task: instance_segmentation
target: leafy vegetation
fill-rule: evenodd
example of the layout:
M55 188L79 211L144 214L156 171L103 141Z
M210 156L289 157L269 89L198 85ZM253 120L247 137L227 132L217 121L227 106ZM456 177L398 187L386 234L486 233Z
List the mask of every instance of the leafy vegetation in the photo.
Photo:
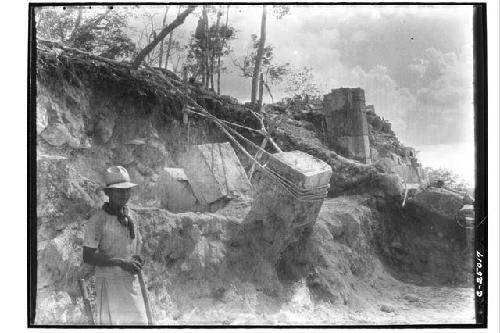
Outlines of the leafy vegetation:
M57 41L65 45L86 51L101 56L112 59L128 59L134 55L136 51L136 47L134 43L126 33L127 21L127 15L125 11L116 9L88 10L76 7L48 7L37 9L36 18L36 22L37 38L45 39L53 41Z
M430 167L427 167L424 169L427 175L430 182L442 182L443 185L447 187L458 191L469 192L470 190L470 184L463 179L461 179L459 175L448 169L444 168L435 169Z

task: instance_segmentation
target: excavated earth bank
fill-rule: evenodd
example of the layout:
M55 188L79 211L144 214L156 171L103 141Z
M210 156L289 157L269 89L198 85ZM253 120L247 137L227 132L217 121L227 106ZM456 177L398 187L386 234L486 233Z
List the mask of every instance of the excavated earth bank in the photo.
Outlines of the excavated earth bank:
M163 167L179 167L177 156L190 144L228 141L218 129L203 119L191 118L189 132L182 120L183 98L166 83L176 86L220 118L256 128L260 125L245 107L193 86L188 90L168 72L151 70L134 71L125 65L110 62L43 42L38 47L37 90L37 217L36 223L38 272L36 324L86 324L76 281L81 278L88 279L92 298L92 268L81 262L82 229L90 214L104 203L101 171L113 164L124 165L139 186L131 201L145 240L144 249L147 259L145 273L156 323L170 325L203 324L247 325L304 324L369 324L470 323L474 321L473 298L464 235L453 219L460 201L450 193L418 192L405 208L401 207L403 189L399 178L376 167L346 159L325 147L313 125L305 120L294 120L282 114L273 114L284 119L274 137L285 151L302 150L328 163L333 169L329 199L311 206L297 204L259 171L251 178L256 196L235 198L214 213L173 213L160 208L156 184ZM277 197L275 211L291 211L289 217L263 210L264 198ZM249 170L250 162L234 147L244 167ZM258 144L260 137L242 132Z

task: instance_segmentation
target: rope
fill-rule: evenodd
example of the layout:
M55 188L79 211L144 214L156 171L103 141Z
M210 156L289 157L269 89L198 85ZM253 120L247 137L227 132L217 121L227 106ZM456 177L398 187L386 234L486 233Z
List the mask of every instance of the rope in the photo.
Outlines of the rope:
M224 122L208 112L189 96L185 96L187 100L193 104L193 105L199 112L187 109L186 112L197 114L211 119L228 137L237 147L267 175L281 186L292 196L297 200L303 202L311 202L323 200L327 195L329 184L312 189L306 190L302 189L273 170L259 163L233 136L229 131L233 132L237 136L244 141L271 158L276 159L273 155L246 138L234 129L227 126ZM180 93L178 89L167 81L167 84ZM252 111L251 111L259 120L263 119ZM258 131L253 129L251 130Z
M220 121L232 126L233 126L245 129L249 131L251 131L259 134L263 134L262 131L251 128L227 121L219 119Z
M408 183L404 182L405 186L405 191L403 200L402 205L403 209L405 206L408 192L407 184Z
M253 162L259 167L271 178L277 182L281 185L293 196L297 199L301 201L312 201L321 200L325 198L327 194L329 186L328 184L323 186L307 190L299 188L296 184L285 178L277 172L271 169L266 166L262 166L254 157L248 154ZM260 150L271 158L277 160L274 156L252 142L233 129L229 128L229 130L236 134L240 138L249 144Z
M296 199L300 201L305 201L307 202L323 200L327 194L329 185L325 185L314 189L306 190L300 188L290 181L285 178L275 171L261 164L252 156L241 145L228 131L230 131L248 144L261 151L272 159L276 159L274 156L239 133L235 130L226 126L218 121L220 120L213 115L209 114L205 116L216 122L231 140L236 143L237 147L244 152L246 156L250 158L262 171L279 184L290 194Z

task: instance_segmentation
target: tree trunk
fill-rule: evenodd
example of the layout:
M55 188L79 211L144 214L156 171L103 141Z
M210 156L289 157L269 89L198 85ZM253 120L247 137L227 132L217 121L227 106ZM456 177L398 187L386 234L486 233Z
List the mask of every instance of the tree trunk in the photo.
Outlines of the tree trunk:
M201 34L202 38L201 43L202 52L201 57L201 68L200 68L202 80L202 86L205 87L206 85L206 51L207 53L206 46L206 35L205 22L207 14L206 11L206 6L204 5L203 7L201 23Z
M214 53L213 51L211 55L210 76L210 88L215 91L214 84L214 73L215 59Z
M168 65L168 61L170 57L172 41L173 37L173 32L171 32L169 36L169 42L168 40L167 50L165 58L165 69L166 69Z
M220 70L221 62L221 56L219 53L218 57L217 68L217 94L220 95L220 85L221 69Z
M141 50L131 66L135 69L137 69L146 56L146 55L150 53L160 41L164 39L167 34L183 23L185 19L189 14L193 12L196 7L195 5L191 5L182 13L170 24L163 29L153 41L142 50Z
M209 45L208 24L208 10L206 4L204 7L203 17L204 23L204 37L205 35L204 44L204 51L205 49L204 57L205 79L205 87L208 91L209 85L209 76L210 72L209 61Z
M164 40L162 39L160 43L159 58L158 63L160 69L162 66L163 57L164 47ZM169 9L169 6L166 6L165 14L164 15L162 25L162 29L165 27L166 23L167 14Z
M262 109L263 101L263 86L264 84L263 73L260 73L259 80L259 92L258 107L258 111L261 113L263 113Z
M221 65L222 45L225 41L225 35L222 38L221 47L220 51L218 55L217 74L217 94L221 95L220 94L220 87L221 69ZM225 29L225 33L227 32L228 23L229 11L229 5L227 5L226 12L226 18Z
M188 80L188 71L186 66L184 66L183 69L183 83L186 84Z
M80 7L78 10L78 15L75 24L75 26L70 36L70 40L72 40L74 37L76 33L80 27L82 16L82 10Z
M256 56L254 69L252 79L252 83L251 102L254 103L256 102L257 92L262 59L264 49L266 40L266 7L267 6L263 5L263 10L262 14L261 27L259 45L258 51Z
M170 57L173 34L173 30L172 32L170 32L169 38L166 55L165 58L165 69L167 69L168 63L168 61ZM181 15L180 14L180 11L182 6L180 4L179 6L177 16Z
M152 33L148 34L147 43L148 46L150 44L152 39L151 40L152 34L150 34ZM148 53L146 58L146 62L149 66L150 58L150 53Z
M213 47L212 46L211 63L211 87L215 92L216 90L214 84L215 62L216 57L218 60L218 64L220 64L220 55L221 51L220 36L220 18L222 14L219 7L219 9L217 13L217 18L215 30L216 35Z
M62 27L61 21L59 19L58 21L58 33L62 43L66 42L65 41L65 38L64 31Z

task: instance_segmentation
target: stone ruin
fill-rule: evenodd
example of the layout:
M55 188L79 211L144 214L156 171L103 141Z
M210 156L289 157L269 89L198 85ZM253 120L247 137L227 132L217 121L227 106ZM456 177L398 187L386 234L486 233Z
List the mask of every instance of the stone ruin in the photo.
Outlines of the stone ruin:
M245 171L232 147L228 141L224 143L214 143L188 146L186 151L177 153L177 167L164 167L155 186L157 196L160 198L159 206L175 213L188 212L213 212L221 208L230 200L244 196L249 198L252 190L250 182L246 175Z
M339 152L346 157L360 161L367 164L371 163L371 155L369 137L365 109L366 107L364 90L360 88L340 88L332 90L329 94L324 96L323 103L323 110L327 126L327 143L330 148Z
M275 280L277 271L268 267L277 267L280 258L287 247L299 244L308 238L316 221L325 197L332 173L332 169L327 163L301 151L274 153L267 165L269 169L275 172L302 191L311 191L316 192L320 195L313 201L302 198L289 192L267 173L257 168L254 177L254 198L251 209L242 221L243 230L234 240L235 242L245 244L244 256L250 256L254 262L250 263L246 260L235 260L241 265L237 268L253 280L265 284Z

